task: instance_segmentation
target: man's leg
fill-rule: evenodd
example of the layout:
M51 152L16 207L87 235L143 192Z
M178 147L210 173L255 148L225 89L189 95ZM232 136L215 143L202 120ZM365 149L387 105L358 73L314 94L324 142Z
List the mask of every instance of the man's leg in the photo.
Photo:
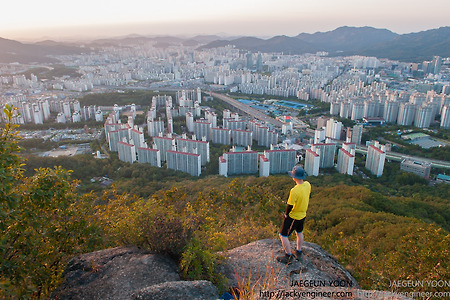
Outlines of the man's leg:
M282 236L284 235L279 234L285 253L289 255L292 254L289 240L287 236Z
M297 232L296 230L297 240L297 250L300 251L301 251L304 241L304 239L303 232Z
M302 248L304 241L303 232L297 232L296 230L297 240L297 248L294 252L293 254L296 258L298 260L302 263L303 263L303 255Z

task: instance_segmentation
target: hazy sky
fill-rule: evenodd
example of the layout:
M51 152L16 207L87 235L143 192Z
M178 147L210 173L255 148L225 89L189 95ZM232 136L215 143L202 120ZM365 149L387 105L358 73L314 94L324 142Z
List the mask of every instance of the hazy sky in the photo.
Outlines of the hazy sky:
M283 34L293 36L303 32L312 32L332 30L340 26L372 26L378 28L386 28L397 33L409 33L450 25L450 0L379 0L375 1L357 0L173 0L80 0L72 1L50 0L4 0L0 7L0 37L14 39L30 39L37 40L50 37L55 38L117 36L131 34L164 34L181 35L214 34L270 36Z

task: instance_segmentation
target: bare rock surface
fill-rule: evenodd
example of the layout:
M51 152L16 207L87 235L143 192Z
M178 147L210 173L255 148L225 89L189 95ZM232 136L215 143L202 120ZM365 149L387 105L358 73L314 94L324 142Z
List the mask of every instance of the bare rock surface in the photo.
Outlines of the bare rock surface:
M51 299L131 299L131 295L135 292L147 287L169 281L180 281L179 270L175 262L169 258L162 255L150 254L137 248L131 247L118 247L85 254L74 258L69 262L64 274L64 281L60 287L51 295Z
M179 299L213 300L218 299L218 292L216 287L209 281L202 280L200 281L177 281L167 282L150 286L141 290L133 295L132 299L137 300L156 300Z
M303 261L296 260L287 265L276 261L276 257L284 254L279 239L267 239L257 241L220 253L225 259L218 270L228 281L228 285L241 293L245 294L245 299L265 300L270 299L313 299L404 300L411 299L400 295L383 291L363 291L350 273L338 263L336 259L314 243L305 243L303 248L304 256ZM64 273L64 282L51 295L50 299L85 299L89 300L106 299L132 299L137 300L184 299L214 300L219 298L217 289L210 281L184 281L180 279L179 269L175 262L166 256L148 253L135 247L119 247L85 254L74 258L70 261ZM291 248L295 249L294 242Z
M220 271L228 280L228 285L251 293L254 299L356 299L364 300L383 299L409 299L398 295L380 291L367 291L361 290L359 285L350 273L338 263L336 259L316 244L310 243L304 243L302 250L304 254L303 262L295 260L290 264L286 265L277 261L276 257L284 254L281 243L278 239L266 239L257 241L220 253L226 260L220 267ZM295 243L291 242L291 248L296 250Z
M229 285L238 286L239 278L251 278L252 282L262 284L262 286L283 287L291 284L293 280L313 281L314 282L324 281L336 283L337 286L350 286L355 288L359 288L357 281L329 254L323 250L320 246L310 243L305 243L303 248L304 256L303 264L296 260L287 265L276 261L277 256L283 255L281 241L274 239L261 240L221 253L227 259L221 268L221 272L227 277ZM295 249L294 244L292 244L292 249Z

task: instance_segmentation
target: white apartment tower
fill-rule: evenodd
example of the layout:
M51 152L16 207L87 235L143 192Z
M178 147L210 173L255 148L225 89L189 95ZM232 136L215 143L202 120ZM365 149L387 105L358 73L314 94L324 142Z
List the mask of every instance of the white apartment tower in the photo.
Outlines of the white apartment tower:
M136 155L135 146L131 144L121 141L119 141L118 144L118 152L119 160L130 163L133 163L135 160L136 162Z
M213 128L211 129L212 133L212 143L219 144L231 145L231 131L230 129L218 128Z
M415 127L422 128L427 128L430 126L432 119L432 106L424 104L423 106L419 106L416 112L414 124Z
M384 118L386 123L394 123L397 121L399 106L399 102L395 101L387 101L389 100L385 101L383 117Z
M450 105L445 105L442 110L441 117L440 127L443 129L450 129Z
M170 137L156 136L154 137L153 138L153 142L156 148L156 149L160 150L160 154L161 158L162 161L166 161L166 152L170 150L176 150L176 143L175 138Z
M209 142L205 141L199 141L190 139L178 138L176 140L177 145L177 149L181 150L184 152L189 153L200 154L201 158L201 164L202 166L206 165L206 163L210 161L210 155Z
M311 148L312 151L317 153L319 155L320 159L320 163L319 167L322 168L330 168L334 166L334 161L336 149L336 144L332 143L324 143L320 144L313 144Z
M200 176L201 172L201 161L200 154L189 153L169 150L166 154L167 158L167 168L188 173L193 176Z
M397 121L397 124L403 126L411 126L414 120L416 108L416 105L411 103L401 103L399 109Z
M137 153L138 163L147 163L153 166L157 167L161 167L161 161L160 150L144 147L139 147Z
M255 151L244 151L240 152L228 152L223 154L222 160L226 161L227 165L227 175L226 176L230 175L247 174L255 174L258 170L258 153Z
M333 119L329 119L327 122L325 136L334 139L339 140L341 136L341 132L343 124Z
M363 118L364 116L364 103L362 103L356 102L358 103L353 103L352 108L351 116L351 120L358 120Z
M206 120L200 120L194 122L194 133L197 138L197 139L201 140L205 137L207 141L211 140L211 135L212 125L210 122L206 122Z
M365 166L366 170L367 169L373 174L379 177L381 176L383 172L386 154L386 153L379 148L373 145L369 145L368 148L367 156Z
M318 176L319 174L320 156L315 152L310 149L306 149L305 164L305 171L308 176Z
M361 141L363 129L363 125L354 125L352 129L351 143L360 144L361 144Z
M164 121L160 119L158 120L152 120L148 119L147 121L148 131L149 136L153 137L158 136L161 134L159 133L164 133Z
M355 156L353 155L349 152L342 148L341 147L338 151L337 169L339 173L344 174L353 175L353 171L355 159Z
M314 144L317 144L325 142L325 130L321 128L322 129L316 129L315 132L314 140Z
M286 173L291 170L295 165L297 160L296 157L296 150L292 149L288 150L264 150L264 156L269 162L269 173L272 174Z
M253 140L253 131L241 130L236 129L231 131L232 143L238 146L244 146L246 147L250 145L251 147Z
M269 159L266 158L265 155L260 155L259 160L259 176L262 177L268 177L270 174L270 164L271 166Z
M188 132L193 132L194 130L194 117L192 113L191 112L187 112L186 115L186 127Z

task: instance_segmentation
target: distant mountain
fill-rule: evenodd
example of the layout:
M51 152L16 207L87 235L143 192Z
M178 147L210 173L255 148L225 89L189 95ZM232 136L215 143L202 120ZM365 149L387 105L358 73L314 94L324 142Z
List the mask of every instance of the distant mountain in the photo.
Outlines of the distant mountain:
M373 45L391 41L400 35L385 29L378 29L371 27L351 27L343 26L345 27L340 27L332 31L324 32L317 32L313 34L303 33L296 36L297 38L310 43L329 52L344 51L367 49Z
M199 35L192 38L186 40L181 43L185 46L197 46L203 44L209 43L213 41L215 41L221 39L221 37L216 35Z
M237 48L254 52L280 52L296 54L314 53L318 51L324 51L329 52L330 56L364 55L403 61L420 61L432 59L432 55L438 55L444 57L450 57L450 27L444 27L421 32L401 35L392 32L386 29L378 29L371 27L341 27L334 30L326 32L317 32L313 34L302 33L294 37L278 36L268 39L261 39L253 37L243 37L232 40L217 40L200 47L199 49L206 49L231 45Z
M244 37L236 39L230 41L226 40L220 40L212 42L199 48L200 49L206 49L218 47L222 47L228 45L232 45L238 48L254 52L281 52L294 54L298 54L310 52L314 52L318 51L316 47L307 42L306 42L294 37L282 36L276 36L266 40L254 37Z
M58 62L58 60L47 56L50 55L59 55L78 54L89 51L88 49L51 41L46 41L33 44L27 44L7 39L0 38L0 62L5 63L19 62L20 63L31 63L35 62L46 63Z
M303 33L294 37L282 36L277 36L266 40L254 38L244 38L228 41L221 40L212 42L202 48L210 48L228 45L229 44L241 49L252 51L271 52L280 52L296 54L301 54L322 51L332 52L353 50L358 49L364 49L378 43L392 40L399 35L385 29L378 29L370 27L341 27L332 31L326 32L318 32L313 34Z
M425 60L431 60L434 55L445 57L450 57L450 27L443 27L439 28L420 32L401 35L391 41L378 44L359 52L359 54L369 56L374 56L382 58L386 58L403 61L418 62Z

